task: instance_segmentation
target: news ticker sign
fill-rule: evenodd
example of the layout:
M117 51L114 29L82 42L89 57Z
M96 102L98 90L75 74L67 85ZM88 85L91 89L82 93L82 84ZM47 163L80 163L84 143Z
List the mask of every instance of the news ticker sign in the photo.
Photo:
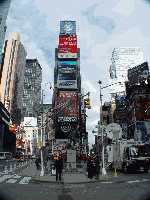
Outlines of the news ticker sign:
M58 117L58 122L77 122L78 118L77 120L77 117Z
M58 54L58 58L77 58L77 37L63 36L59 36L59 41Z
M72 117L77 118L78 116L78 92L76 91L58 91L57 96L57 104L60 105L60 109L59 107L58 111L64 108L64 110L60 111L57 115L57 117ZM77 100L71 104L69 104L66 108L66 104L67 105L69 101L71 101L72 100Z
M63 35L68 34L74 34L75 36L76 32L76 21L60 21L60 34L65 34Z

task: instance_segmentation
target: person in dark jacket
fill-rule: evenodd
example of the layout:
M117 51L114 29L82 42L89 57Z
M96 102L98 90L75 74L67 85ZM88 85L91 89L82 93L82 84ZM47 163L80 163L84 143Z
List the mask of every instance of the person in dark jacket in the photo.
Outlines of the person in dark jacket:
M40 170L40 166L41 160L40 162L40 157L37 157L35 161L35 163L38 171L39 168Z
M91 177L90 164L90 158L88 158L87 167L88 174L88 178L92 178Z
M99 179L100 167L100 161L98 160L98 156L95 161L95 167L96 179L98 180Z
M58 173L59 175L59 181L61 181L61 175L63 167L62 159L59 157L57 157L57 158L54 165L54 169L56 169L56 181L58 181Z
M93 179L94 173L94 167L93 160L90 160L90 175L91 177L89 178Z

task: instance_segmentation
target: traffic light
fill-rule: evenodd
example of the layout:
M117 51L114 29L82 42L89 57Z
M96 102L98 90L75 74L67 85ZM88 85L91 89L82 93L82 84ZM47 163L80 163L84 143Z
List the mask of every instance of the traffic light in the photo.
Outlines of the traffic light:
M91 109L90 102L90 98L86 98L85 100L86 108Z

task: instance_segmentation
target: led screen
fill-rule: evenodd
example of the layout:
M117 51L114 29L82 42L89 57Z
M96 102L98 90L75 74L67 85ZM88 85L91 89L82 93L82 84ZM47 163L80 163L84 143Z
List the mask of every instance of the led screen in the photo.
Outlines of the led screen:
M73 121L74 123L77 119L78 115L78 99L77 101L78 96L78 92L76 91L58 91L57 98L57 105L59 105L58 111L60 111L57 116L60 121L60 122L67 121L65 122L69 122ZM66 105L71 101L73 100L77 100L71 104L70 104L65 108ZM71 121L71 119L71 118L66 118L68 117L72 117L72 119ZM61 111L60 110L64 108L65 109Z
M76 34L76 21L60 21L60 34Z
M59 58L77 58L77 37L64 36L60 36L59 39L58 57Z
M58 71L58 76L59 78L57 79L62 80L76 80L76 68L77 67L73 66L69 65L71 66L65 65L64 66L59 68Z

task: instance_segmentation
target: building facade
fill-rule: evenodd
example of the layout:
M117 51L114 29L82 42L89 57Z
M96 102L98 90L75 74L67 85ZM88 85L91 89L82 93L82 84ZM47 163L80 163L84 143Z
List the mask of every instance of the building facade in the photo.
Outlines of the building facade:
M7 27L6 26L6 22L9 9L11 1L12 0L1 0L0 3L0 70L1 68L1 58L2 60L1 56L3 55L1 55L3 50L3 48L5 37Z
M2 69L0 87L0 98L6 109L9 111L11 120L14 123L20 124L21 114L22 99L23 83L25 67L25 62L27 53L24 47L21 43L19 34L15 33L10 33L9 36L8 40L5 41L4 52L3 57L4 55L4 58L2 64Z
M26 61L24 79L23 91L22 104L21 115L21 119L23 122L23 117L37 117L38 111L39 113L41 98L41 92L42 74L42 69L37 59L27 59Z

